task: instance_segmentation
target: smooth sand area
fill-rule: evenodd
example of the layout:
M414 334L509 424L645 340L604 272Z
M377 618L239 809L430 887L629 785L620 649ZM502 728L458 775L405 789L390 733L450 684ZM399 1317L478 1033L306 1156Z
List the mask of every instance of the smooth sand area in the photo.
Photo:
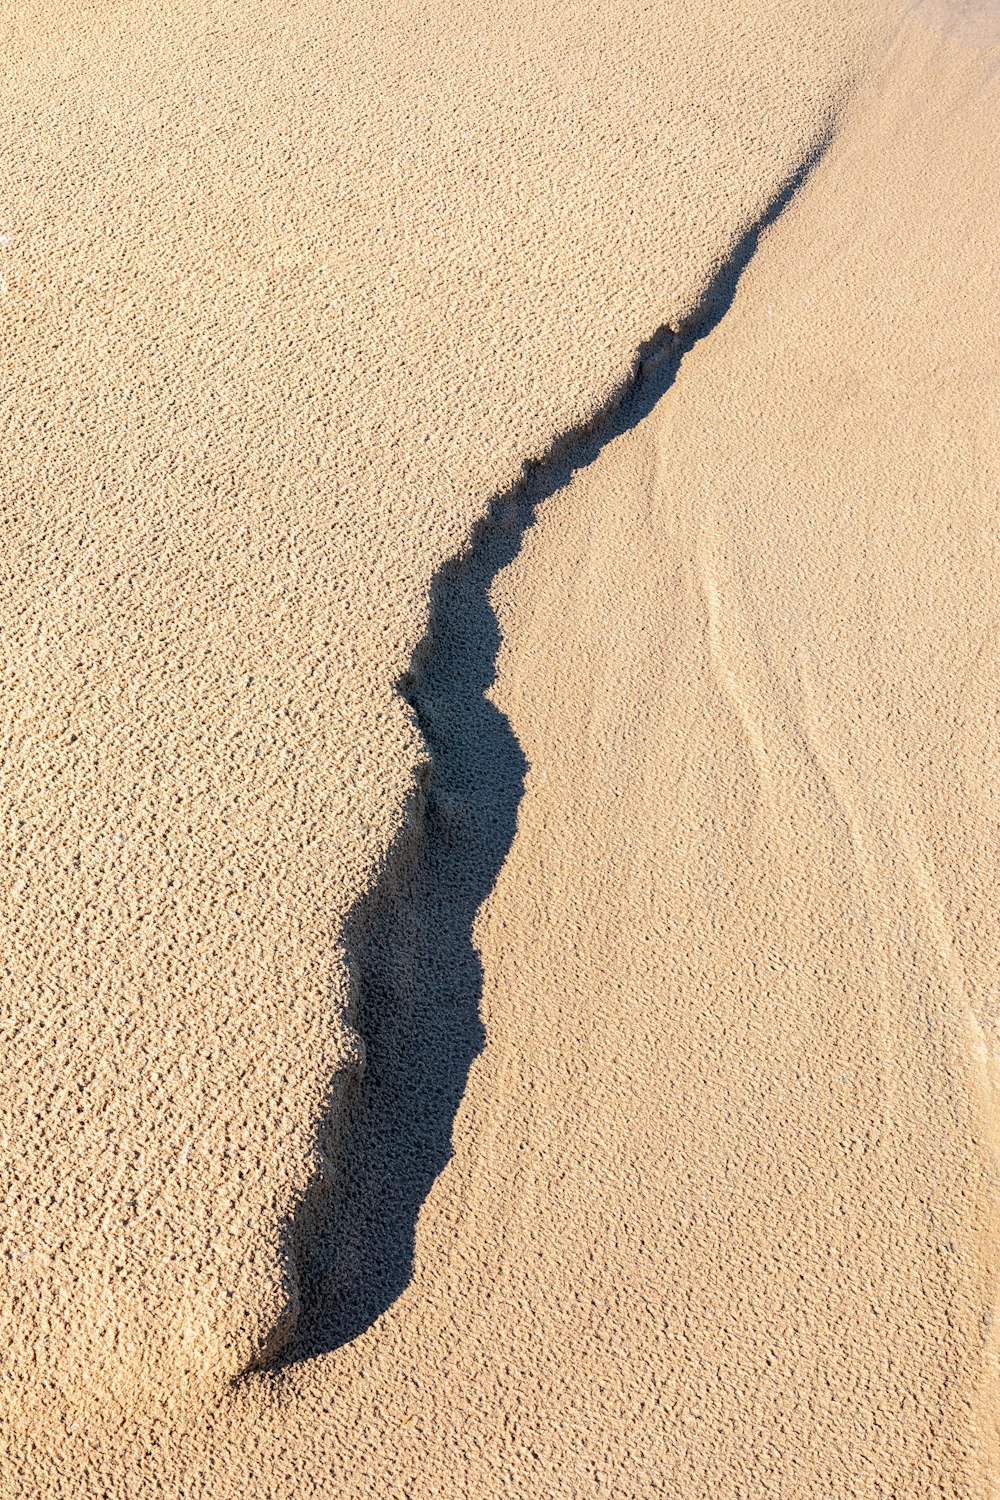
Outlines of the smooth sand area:
M999 72L982 7L975 34L924 9L876 29L793 6L641 15L494 13L471 50L467 14L324 17L177 9L159 30L104 12L25 32L21 65L7 78L23 133L11 197L35 232L6 246L17 440L5 451L10 828L8 1245L4 1495L258 1496L985 1497L996 1493L996 1207L996 565ZM683 332L647 351L646 374L620 406L472 525L530 455L604 406L644 340L665 324ZM285 1340L284 1360L225 1389L228 1377ZM127 175L143 152L176 175ZM89 254L100 293L70 288Z

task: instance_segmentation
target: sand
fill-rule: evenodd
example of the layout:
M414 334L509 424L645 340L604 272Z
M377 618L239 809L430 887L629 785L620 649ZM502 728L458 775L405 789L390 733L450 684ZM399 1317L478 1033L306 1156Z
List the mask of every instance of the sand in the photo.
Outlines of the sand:
M988 14L879 16L786 3L688 13L384 11L175 6L162 15L18 13L4 74L14 146L3 162L9 432L5 453L6 989L5 1493L90 1495L989 1495L996 1472L995 1301L995 600L988 549L995 492L997 74ZM593 427L519 485L520 466L581 424Z

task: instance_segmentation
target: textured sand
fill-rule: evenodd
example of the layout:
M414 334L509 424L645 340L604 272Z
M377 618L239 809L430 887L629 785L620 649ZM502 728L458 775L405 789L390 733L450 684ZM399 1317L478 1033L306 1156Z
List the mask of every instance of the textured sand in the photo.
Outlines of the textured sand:
M165 18L24 13L4 85L17 127L4 165L10 433L4 456L8 876L6 1422L10 1493L270 1495L988 1495L995 1470L994 1307L995 724L996 268L997 68L967 33L917 9L856 97L851 83L893 29L790 4L622 17L611 12L395 14L178 7ZM606 403L643 338L701 317L614 417L495 511L463 567L437 572L523 461ZM369 1067L353 1091L344 922ZM293 1333L286 1364L224 1393L225 1379ZM782 188L840 113L832 145L782 212ZM425 627L432 627L406 684L412 715L392 690ZM434 770L414 799L420 723Z
M24 7L7 21L3 187L5 366L3 701L6 729L5 1010L10 1032L5 1091L6 1394L23 1411L22 1382L113 1411L183 1380L216 1385L282 1341L298 1298L287 1217L322 1171L316 1130L355 1066L338 929L397 825L422 748L392 688L423 629L430 577L527 457L600 406L644 337L690 308L711 268L842 99L867 39L856 8L771 0L747 23L732 0L712 10L623 19L617 9L406 7L175 4L166 8Z

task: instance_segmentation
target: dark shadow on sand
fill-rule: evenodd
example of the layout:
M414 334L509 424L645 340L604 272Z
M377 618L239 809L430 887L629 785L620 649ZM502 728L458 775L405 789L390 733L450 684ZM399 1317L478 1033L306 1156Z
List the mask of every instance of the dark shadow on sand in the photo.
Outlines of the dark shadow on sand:
M351 912L345 931L355 1002L354 1024L365 1040L368 1064L336 1126L336 1191L307 1224L292 1225L303 1304L296 1337L279 1362L283 1366L336 1349L368 1329L394 1302L411 1280L416 1219L433 1183L450 1158L452 1127L472 1063L486 1042L479 1011L483 975L472 932L476 914L492 890L514 837L527 764L511 725L487 698L501 637L489 597L494 577L513 560L540 504L596 458L604 446L643 420L673 383L683 356L723 318L762 233L783 210L827 145L825 139L788 181L719 271L688 329L662 330L642 350L634 372L612 406L585 431L571 434L542 465L530 466L516 488L494 502L463 557L442 567L432 586L428 630L399 689L411 705L430 749L431 764L408 820L372 889Z

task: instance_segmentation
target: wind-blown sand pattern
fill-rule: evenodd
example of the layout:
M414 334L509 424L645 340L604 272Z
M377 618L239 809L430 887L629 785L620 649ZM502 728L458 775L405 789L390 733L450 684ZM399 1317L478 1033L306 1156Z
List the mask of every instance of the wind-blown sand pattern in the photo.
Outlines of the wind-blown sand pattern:
M997 75L988 10L956 23L774 1L753 11L463 10L177 6L160 15L25 10L13 21L3 86L14 126L4 164L6 809L5 1494L988 1496L996 1469L995 751L996 243Z

